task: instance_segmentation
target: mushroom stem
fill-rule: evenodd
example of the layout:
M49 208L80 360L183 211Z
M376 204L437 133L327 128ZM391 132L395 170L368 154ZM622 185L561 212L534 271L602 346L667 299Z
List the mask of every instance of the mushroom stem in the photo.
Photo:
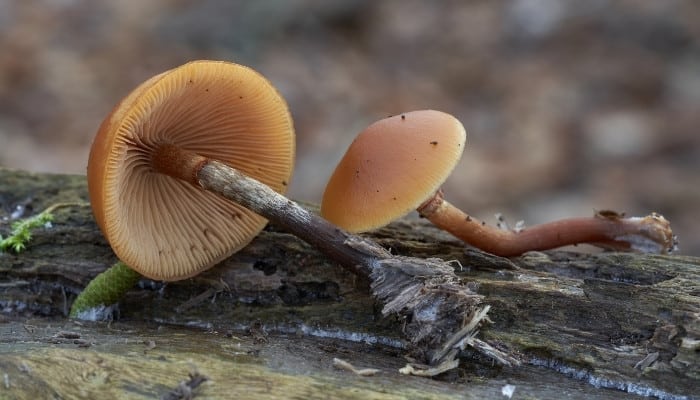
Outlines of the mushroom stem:
M197 172L198 184L203 188L221 195L255 212L315 247L329 257L358 275L368 276L377 265L378 258L388 255L384 249L373 243L362 250L347 245L348 241L353 239L357 242L366 241L348 233L315 214L308 211L265 185L218 161L208 160Z
M434 224L469 244L480 249L499 256L516 256L528 251L545 250L563 246L584 243L592 244L601 247L622 250L634 250L652 253L664 253L675 249L676 243L668 222L663 216L653 213L649 216L625 218L615 212L599 212L594 217L569 218L533 226L519 231L505 230L489 226L465 213L444 199L440 190L435 195L418 207L417 212Z

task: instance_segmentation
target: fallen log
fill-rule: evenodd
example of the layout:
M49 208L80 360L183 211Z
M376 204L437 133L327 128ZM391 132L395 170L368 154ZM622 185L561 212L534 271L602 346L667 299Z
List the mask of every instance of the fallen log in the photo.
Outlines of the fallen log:
M460 367L430 380L400 375L397 371L405 364L402 321L381 317L365 283L329 261L298 239L270 225L244 250L195 278L165 284L144 279L120 302L115 322L79 323L66 319L72 300L91 279L117 260L93 221L89 207L74 206L57 209L52 225L36 230L24 253L0 253L0 371L6 379L0 387L14 398L40 398L53 395L112 393L118 398L186 393L215 397L243 388L239 395L268 393L268 399L297 393L309 397L361 398L370 394L387 398L416 397L494 397L511 384L516 394L544 398L568 394L596 398L621 398L624 392L661 398L699 398L700 390L700 258L676 255L663 256L617 253L532 252L508 260L471 249L419 219L404 219L368 235L396 254L427 258L438 257L451 262L465 285L472 285L490 307L490 324L482 327L478 337L485 343L521 360L520 367L503 367L473 350L463 351ZM87 202L84 176L37 174L0 168L0 235L8 234L12 220L34 214L57 202ZM357 376L351 371L332 369L332 358L341 358L358 367L379 368L381 378ZM218 369L226 369L243 380L229 380ZM188 372L193 374L199 387L188 387ZM61 331L75 333L78 338L60 338ZM144 370L134 373L135 364L142 365ZM197 373L210 379L197 381ZM90 365L88 377L82 366Z

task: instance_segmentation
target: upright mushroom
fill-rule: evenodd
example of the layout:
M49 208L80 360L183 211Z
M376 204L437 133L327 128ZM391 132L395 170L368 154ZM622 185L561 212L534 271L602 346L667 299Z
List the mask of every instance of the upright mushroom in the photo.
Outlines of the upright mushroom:
M642 218L625 218L613 212L601 212L590 218L570 218L539 225L516 231L504 230L489 226L463 212L444 200L440 187L457 163L463 150L466 137L462 124L450 114L432 110L421 110L401 114L375 122L357 136L331 176L324 193L321 208L321 216L352 232L361 232L380 227L414 209L437 226L476 247L499 256L515 256L531 250L544 250L572 244L585 243L618 249L662 253L675 249L676 240L666 219L655 213Z
M238 204L162 173L174 169L185 169L189 174L204 157L218 160L245 173L281 193L285 192L293 170L295 139L292 120L285 101L267 79L248 67L227 62L195 61L157 75L143 83L117 105L101 125L91 149L87 171L89 192L96 221L120 260L148 278L169 281L190 277L214 265L249 243L267 223L266 219ZM194 153L201 157L185 159L173 148Z

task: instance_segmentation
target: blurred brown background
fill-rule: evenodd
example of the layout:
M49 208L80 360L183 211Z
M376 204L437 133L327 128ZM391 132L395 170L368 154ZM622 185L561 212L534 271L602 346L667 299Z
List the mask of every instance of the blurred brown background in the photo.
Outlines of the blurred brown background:
M414 109L433 108L453 113L466 125L469 145L463 161L445 186L448 199L474 215L493 223L493 213L502 211L512 223L523 218L528 225L566 216L590 215L594 209L612 209L640 216L656 210L669 218L680 237L681 253L700 255L700 178L700 1L513 0L451 1L291 0L235 1L223 0L5 0L0 3L0 165L38 171L84 173L90 142L102 119L119 99L148 77L193 59L225 59L248 65L260 70L279 88L290 104L298 133L298 164L290 193L295 199L319 201L327 178L356 133L376 119Z

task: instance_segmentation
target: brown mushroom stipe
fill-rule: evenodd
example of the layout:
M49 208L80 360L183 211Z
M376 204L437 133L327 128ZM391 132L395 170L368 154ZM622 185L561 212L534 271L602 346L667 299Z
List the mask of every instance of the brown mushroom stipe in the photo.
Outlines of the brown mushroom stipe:
M439 188L457 163L463 150L466 137L461 123L449 114L431 110L422 110L402 114L375 122L357 136L331 176L322 200L321 215L351 232L360 232L381 227L415 209L434 224L473 246L498 256L516 256L531 250L545 250L572 244L587 243L602 247L620 250L632 250L653 253L666 253L676 249L676 239L667 220L655 213L643 218L625 218L613 212L602 212L588 218L571 218L534 226L518 231L509 231L489 226L461 211L445 200Z
M486 225L458 209L443 199L442 192L439 192L416 210L437 226L477 248L499 256L516 256L528 251L545 250L573 244L585 243L609 249L663 254L676 249L676 240L670 228L670 224L663 216L653 213L649 216L625 218L618 214L610 211L596 213L594 217L569 218L537 225L517 231L505 230Z
M173 145L200 155L199 162L206 157L215 158L242 171L283 193L292 173L295 148L293 125L285 101L268 81L254 70L234 63L210 61L195 61L155 76L142 84L117 105L101 126L92 147L88 164L88 187L96 221L119 258L140 273L152 279L175 280L190 277L212 266L249 243L267 223L265 219L246 208L159 173L158 169L173 167L192 172L197 165L182 159L162 159L173 154L166 150Z

